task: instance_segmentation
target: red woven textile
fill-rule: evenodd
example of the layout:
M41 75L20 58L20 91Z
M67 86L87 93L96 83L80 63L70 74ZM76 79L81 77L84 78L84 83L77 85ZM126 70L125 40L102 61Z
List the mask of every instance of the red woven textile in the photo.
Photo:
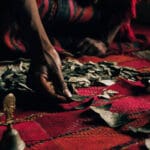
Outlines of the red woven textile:
M91 95L92 98L94 95L101 94L104 89L109 89L114 90L120 92L108 102L103 99L94 99L95 105L104 105L110 103L112 104L111 109L112 112L116 112L128 114L132 121L116 129L111 128L102 120L90 111L88 106L85 110L72 110L73 107L78 105L81 103L74 102L67 104L62 104L61 107L67 110L57 112L57 107L54 113L43 110L26 110L17 108L17 111L14 118L23 119L14 124L14 128L18 130L22 138L25 142L28 150L57 150L61 149L70 150L68 149L76 150L85 149L89 150L110 149L124 149L139 150L144 147L144 137L137 135L129 134L129 126L137 127L141 127L149 122L150 100L150 95L146 93L141 82L130 82L126 80L118 79L117 83L109 87L103 86L98 87L80 88L78 90L79 95ZM116 55L112 55L105 58L101 58L85 56L79 59L82 62L90 61L97 62L104 61L117 62L121 66L126 66L135 68L141 71L141 72L150 71L150 61L138 58L132 55L128 55L127 54ZM2 137L2 134L7 127L0 126L0 137ZM42 98L41 100L42 104L44 101ZM2 118L1 121L5 119Z
M22 138L25 142L27 146L27 149L39 150L44 149L74 149L80 149L78 148L96 150L98 146L102 149L106 149L122 147L128 147L139 149L142 144L143 146L143 141L130 135L123 133L129 131L129 126L138 127L142 126L148 123L149 118L147 114L150 110L150 95L144 92L143 84L139 82L133 82L120 79L117 83L113 85L108 87L103 86L97 87L81 88L77 89L80 95L89 95L93 96L101 93L105 89L109 89L119 91L118 95L114 97L111 101L105 101L102 99L94 99L95 105L103 105L108 103L112 103L111 111L114 112L129 114L133 121L130 122L124 125L119 129L113 129L108 127L105 123L92 113L90 112L88 107L83 110L71 110L74 106L78 106L80 103L76 102L72 102L68 104L62 104L61 106L66 110L62 112L50 113L51 112L27 110L26 111L22 110L16 112L16 118L23 120L18 121L13 127L18 130ZM79 60L85 61L92 60L96 62L104 60L111 61L115 60L121 65L125 66L129 66L133 64L135 68L140 68L141 72L142 71L149 67L149 61L125 55L112 55L114 56L109 56L105 59L101 59L94 57L84 57ZM0 137L6 128L0 125ZM27 122L24 119L28 117L29 118ZM138 65L136 67L136 62ZM144 65L142 64L144 61ZM86 100L89 101L89 99Z
M32 147L31 150L49 149L50 150L52 148L56 150L61 149L69 150L70 149L74 150L83 149L93 150L104 149L112 149L110 148L117 146L115 145L120 145L126 143L127 143L132 140L132 138L126 135L122 135L118 133L112 129L105 127L102 126L97 128L81 132L75 134L62 137L55 139L52 141L37 145Z

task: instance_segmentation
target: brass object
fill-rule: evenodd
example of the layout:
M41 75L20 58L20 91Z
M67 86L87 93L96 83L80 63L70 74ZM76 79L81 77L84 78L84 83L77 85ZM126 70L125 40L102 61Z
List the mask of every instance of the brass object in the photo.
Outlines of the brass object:
M16 99L13 93L9 93L9 94L5 96L3 103L3 110L6 116L6 122L7 128L5 132L3 133L2 140L0 142L0 149L3 150L24 150L25 148L25 144L23 140L21 138L17 130L12 127L12 125L14 121L14 113L16 106L15 104L16 100Z
M15 94L10 93L9 94L5 96L3 103L3 110L6 116L6 124L12 124L14 120L14 111L16 107L15 102L16 104L16 99L14 95Z

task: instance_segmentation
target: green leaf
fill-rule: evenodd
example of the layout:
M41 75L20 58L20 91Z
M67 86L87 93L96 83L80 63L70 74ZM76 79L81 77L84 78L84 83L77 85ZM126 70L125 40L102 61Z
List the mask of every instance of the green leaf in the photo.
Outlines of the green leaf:
M100 106L101 107L90 106L91 110L92 110L100 115L100 116L110 127L115 128L120 126L124 124L128 121L129 121L127 117L127 115L123 114L116 113L109 111L111 105L109 103L108 105Z

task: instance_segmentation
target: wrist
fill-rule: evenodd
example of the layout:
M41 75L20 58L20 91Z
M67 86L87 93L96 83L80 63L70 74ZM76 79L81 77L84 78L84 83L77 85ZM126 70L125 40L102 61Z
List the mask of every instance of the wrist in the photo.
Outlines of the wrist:
M41 43L42 49L46 51L53 50L54 50L54 47L53 46L48 39L43 38L39 38L41 39Z

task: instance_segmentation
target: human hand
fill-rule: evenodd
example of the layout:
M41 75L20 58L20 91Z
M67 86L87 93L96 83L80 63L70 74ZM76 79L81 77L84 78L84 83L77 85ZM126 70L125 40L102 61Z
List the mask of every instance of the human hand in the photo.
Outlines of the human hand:
M42 56L39 57L39 59L32 60L29 72L28 79L28 83L33 86L31 88L35 89L35 90L40 92L49 97L55 98L56 99L60 102L67 102L68 99L69 101L71 96L72 96L69 90L68 89L63 77L61 69L61 62L59 57L55 49L52 49L48 51L44 51L43 49L43 53Z
M88 37L86 38L82 41L81 41L77 47L79 49L79 53L81 53L83 55L88 55L101 57L105 57L106 53L108 49L107 45L103 42L99 40L96 40Z

